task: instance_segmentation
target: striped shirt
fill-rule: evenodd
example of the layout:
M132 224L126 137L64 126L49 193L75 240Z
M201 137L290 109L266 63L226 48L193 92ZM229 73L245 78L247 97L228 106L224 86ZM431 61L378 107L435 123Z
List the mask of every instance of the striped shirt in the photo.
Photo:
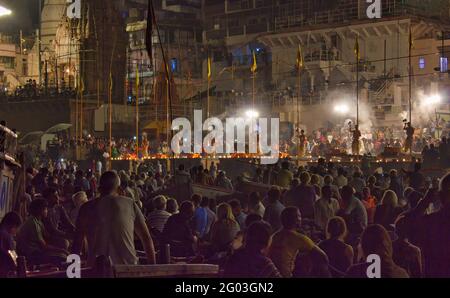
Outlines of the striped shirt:
M168 219L171 215L170 213L164 210L153 210L148 216L148 225L149 223L151 229L156 229L161 232L162 232L166 223Z

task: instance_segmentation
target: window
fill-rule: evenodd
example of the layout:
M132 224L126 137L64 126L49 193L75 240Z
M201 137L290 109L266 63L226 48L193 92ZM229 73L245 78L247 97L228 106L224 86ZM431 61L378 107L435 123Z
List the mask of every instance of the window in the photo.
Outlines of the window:
M448 72L448 58L446 57L441 57L440 60L440 71L443 72L441 73Z
M424 57L420 57L419 60L419 69L425 69L425 59Z

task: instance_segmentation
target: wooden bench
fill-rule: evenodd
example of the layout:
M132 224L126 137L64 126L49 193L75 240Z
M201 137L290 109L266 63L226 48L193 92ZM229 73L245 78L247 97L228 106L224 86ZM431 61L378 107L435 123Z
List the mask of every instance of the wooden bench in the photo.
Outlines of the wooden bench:
M167 265L119 265L113 266L113 273L115 278L162 278L166 277L170 278L175 277L217 277L219 270L219 265L201 264L169 264Z

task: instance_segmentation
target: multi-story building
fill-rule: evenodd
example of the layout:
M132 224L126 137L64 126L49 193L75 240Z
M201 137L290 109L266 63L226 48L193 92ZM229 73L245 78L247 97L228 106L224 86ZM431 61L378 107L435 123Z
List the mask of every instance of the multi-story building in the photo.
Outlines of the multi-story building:
M237 109L249 106L255 96L260 108L266 105L266 111L279 114L282 120L296 122L298 118L310 130L326 125L327 121L338 120L330 103L346 102L350 107L356 106L356 83L358 74L358 96L362 104L364 118L370 118L373 125L401 124L408 111L409 91L409 36L411 30L413 43L411 54L412 100L416 119L420 116L419 109L422 97L431 95L439 90L446 101L449 97L448 52L450 45L449 1L381 0L381 19L368 19L367 8L371 4L361 0L328 1L306 0L235 0L217 1L205 1L204 12L204 40L213 61L213 84L217 85L215 95L217 114L234 105ZM258 69L254 87L250 66L252 62L252 52L256 53ZM304 57L304 66L300 74L296 68L296 59L299 45ZM356 37L359 41L360 57L357 64L355 55ZM297 102L301 103L300 116L297 112ZM322 121L318 121L317 115L321 115Z
M25 51L18 45L18 41L14 37L6 35L0 34L0 86L1 94L8 94L13 93L16 88L17 87L23 84L28 77L28 57Z
M140 104L145 106L141 109L140 119L143 125L153 122L150 126L156 126L158 122L166 123L168 111L167 94L167 88L164 57L166 60L171 78L171 109L174 116L188 115L194 96L206 88L202 81L202 62L205 58L202 45L201 1L176 1L165 0L161 1L153 1L158 29L153 30L152 43L153 55L149 58L146 48L147 14L147 1L135 1L134 7L130 7L127 22L127 31L129 38L129 43L127 51L127 88L126 95L130 103L135 102L137 96ZM139 95L136 94L136 71L139 71ZM162 48L165 52L163 57Z

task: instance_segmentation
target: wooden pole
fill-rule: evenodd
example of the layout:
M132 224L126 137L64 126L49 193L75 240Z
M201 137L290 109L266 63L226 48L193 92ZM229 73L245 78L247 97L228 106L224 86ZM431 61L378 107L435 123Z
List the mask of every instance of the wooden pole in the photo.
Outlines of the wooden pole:
M112 90L113 88L112 83L113 85L112 77L112 73L110 73L109 82L109 88L108 105L109 131L109 170L113 169L112 168Z
M83 102L84 98L83 97L84 87L84 83L82 78L80 78L81 85L80 88L81 88L80 91L80 142L83 138L83 111L84 107L83 106Z
M170 78L166 77L166 138L167 146L169 146L170 139L169 138L169 129L170 123L169 104L170 99L169 92L170 88L169 83L169 79ZM169 172L170 167L170 163L169 152L166 152L166 159L167 163L166 164L167 168L166 172ZM167 63L166 65L166 72L167 70Z
M139 79L140 78L136 77L136 160L140 159L139 158ZM137 69L136 74L138 76L139 69L137 65Z
M97 79L97 108L101 107L100 106L100 81L101 80Z
M210 78L208 75L207 82L207 120L210 116ZM208 161L209 155L210 154L206 153L205 165L205 169L208 169Z
M256 72L253 72L252 81L252 107L254 111L255 105L255 80Z
M301 133L300 132L300 118L299 103L301 96L301 70L299 66L298 68L298 92L296 104L297 105L296 109L297 107L296 115L297 113L297 134ZM297 151L297 166L299 165L300 161L300 150L301 146L300 141L300 135L298 135L298 139L297 144L298 142Z

